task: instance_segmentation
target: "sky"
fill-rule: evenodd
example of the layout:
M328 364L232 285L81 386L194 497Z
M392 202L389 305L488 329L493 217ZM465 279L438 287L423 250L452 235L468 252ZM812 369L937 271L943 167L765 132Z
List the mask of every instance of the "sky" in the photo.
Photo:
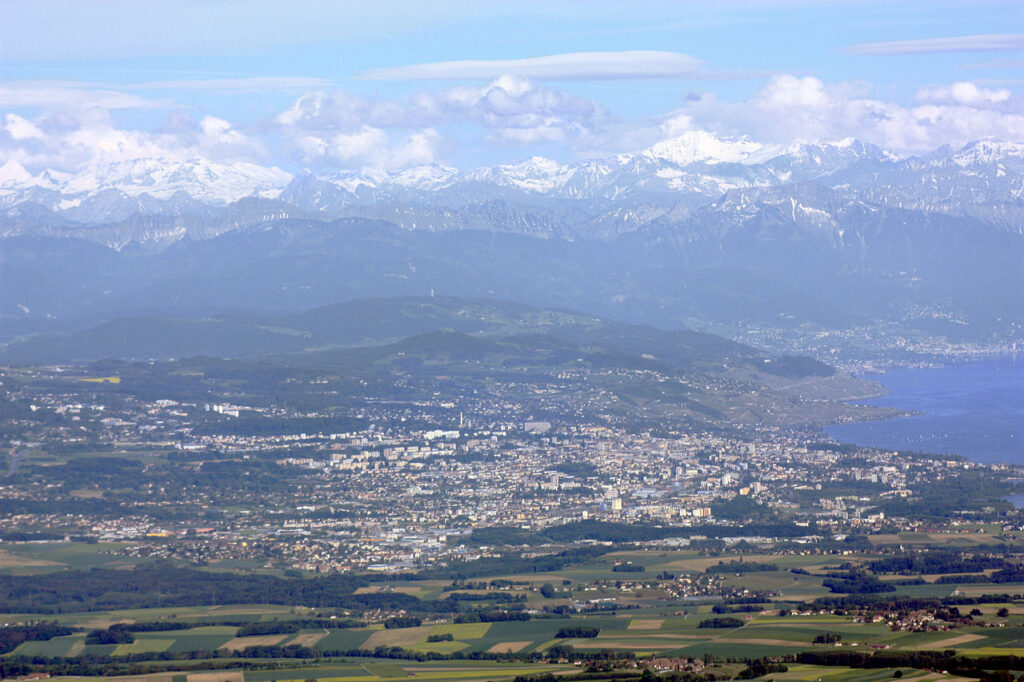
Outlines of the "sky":
M723 0L716 2L527 1L495 2L292 1L0 0L0 167L12 159L33 173L49 168L70 172L138 159L202 159L322 172L392 172L429 163L466 168L515 162L538 154L565 163L635 151L694 129L781 145L856 137L902 155L923 154L947 143L955 147L985 136L1024 142L1024 4L1018 0L921 1Z

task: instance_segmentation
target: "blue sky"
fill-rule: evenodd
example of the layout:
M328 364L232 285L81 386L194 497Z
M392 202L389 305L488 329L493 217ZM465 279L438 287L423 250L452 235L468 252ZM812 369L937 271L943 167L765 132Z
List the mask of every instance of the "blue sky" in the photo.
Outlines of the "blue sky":
M778 142L856 136L906 154L986 136L1024 138L1024 5L1018 1L837 2L785 0L698 2L197 2L1 0L0 9L0 154L36 171L45 166L66 168L148 156L198 155L225 162L242 160L285 168L396 170L426 162L467 167L513 161L539 153L563 161L630 151L693 128Z

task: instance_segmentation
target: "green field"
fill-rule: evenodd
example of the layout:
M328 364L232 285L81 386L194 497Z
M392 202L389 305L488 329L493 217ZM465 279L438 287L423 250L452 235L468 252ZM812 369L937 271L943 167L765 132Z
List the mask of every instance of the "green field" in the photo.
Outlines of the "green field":
M822 585L827 573L865 564L878 557L869 553L776 555L744 553L743 562L774 563L780 570L708 574L708 566L741 558L739 554L703 555L693 551L620 551L554 572L505 576L514 584L492 587L493 600L457 602L463 611L503 609L500 597L522 595L534 615L531 620L454 624L450 612L420 614L426 623L417 627L386 629L381 622L389 614L373 613L368 627L344 629L306 627L298 632L237 639L238 625L214 625L219 622L247 623L350 616L340 610L248 604L120 610L57 614L0 614L0 625L44 619L79 628L76 634L20 644L8 657L152 656L145 666L172 671L196 664L192 654L232 647L302 645L323 652L363 651L351 660L326 658L319 665L303 667L301 660L281 659L281 670L231 672L232 677L218 680L160 673L130 682L274 682L278 680L386 680L414 676L427 679L498 679L563 668L531 664L515 660L565 644L584 654L610 650L648 656L715 658L743 667L743 660L787 655L807 651L940 651L952 649L965 656L1024 655L1024 602L976 605L989 628L965 622L948 631L926 632L892 631L882 622L854 622L852 615L777 615L807 608L799 605L820 597L838 597ZM12 543L4 547L11 570L55 570L51 567L112 566L120 559L106 548L66 543ZM487 579L461 586L445 580L374 581L360 588L360 594L406 593L424 600L445 599L453 591L487 595ZM714 613L723 597L709 594L684 602L666 597L664 572L692 581L709 581L730 596L750 596L754 611ZM133 644L85 646L85 632L119 623L162 621L189 624L189 629L136 632ZM1024 593L1024 585L979 583L959 585L899 585L889 597L945 597L953 594ZM771 679L874 680L890 679L893 671L793 665L789 673L771 675ZM395 647L422 654L507 655L502 661L439 660L419 662L363 658L379 647ZM616 604L617 611L555 616L550 607L589 603ZM730 628L699 628L702 621L715 617L737 618L743 625ZM558 638L562 628L596 628L600 633L594 638ZM642 573L613 572L611 567L622 560L646 567ZM839 644L815 644L813 640L824 632L842 636ZM555 597L544 597L539 588L546 582L555 587ZM431 635L452 635L452 641L427 642ZM903 669L905 680L923 677L922 672ZM172 661L151 660L162 653L183 657ZM907 575L884 574L881 579L904 579ZM996 615L1003 606L1010 609L1009 617ZM741 599L726 608L745 608ZM960 606L963 615L976 606Z

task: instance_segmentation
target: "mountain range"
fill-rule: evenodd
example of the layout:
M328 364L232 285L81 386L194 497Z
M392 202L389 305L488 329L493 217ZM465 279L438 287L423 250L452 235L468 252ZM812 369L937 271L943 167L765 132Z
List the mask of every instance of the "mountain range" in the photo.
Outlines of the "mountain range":
M47 233L91 238L116 248L132 242L165 244L185 237L206 238L226 231L283 218L321 219L356 217L388 220L408 229L492 229L541 236L606 239L657 221L685 221L694 210L709 206L721 213L784 186L798 194L800 185L810 182L829 190L835 201L975 218L1018 233L1024 223L1024 144L981 139L958 150L943 148L925 156L904 158L854 139L814 144L765 145L746 138L722 138L696 130L635 153L565 165L539 156L517 163L461 172L444 166L423 166L392 173L369 171L317 175L308 171L298 175L249 163L220 164L204 159L140 159L70 173L48 170L32 175L13 159L0 166L0 204L3 234ZM799 202L792 210L817 215L823 223L833 216L821 205ZM152 228L138 229L149 217Z
M879 348L907 343L936 348L948 343L1008 344L1021 338L1024 307L1024 144L986 139L907 158L856 140L780 146L692 131L635 153L565 165L543 158L463 172L435 165L389 173L297 174L247 163L219 164L205 159L133 161L72 174L48 171L31 174L11 159L0 167L0 336L7 339L40 331L81 330L99 321L150 310L195 316L234 310L300 309L368 296L440 294L500 298L544 306L558 306L671 328L695 325L784 351L782 336L795 331L802 340L828 337L820 346L799 346L819 356L835 353L857 329Z

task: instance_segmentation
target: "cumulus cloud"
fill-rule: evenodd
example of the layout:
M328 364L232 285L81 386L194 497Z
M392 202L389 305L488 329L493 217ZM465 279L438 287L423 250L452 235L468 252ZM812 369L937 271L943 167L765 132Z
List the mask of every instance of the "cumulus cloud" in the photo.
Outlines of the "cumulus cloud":
M216 161L252 160L266 156L266 150L260 141L239 131L229 121L208 115L197 122L190 119L177 122L172 131L153 132L120 128L114 123L108 111L92 108L76 114L67 113L44 115L32 121L10 112L0 122L0 154L27 166L72 170L103 167L109 164L144 159L162 159L177 161L200 157Z
M665 118L661 130L678 132L687 129L702 129L727 134L744 134L764 142L785 143L855 137L897 152L918 153L932 150L944 144L961 145L987 135L1024 142L1024 110L1010 93L961 83L921 90L913 107L870 97L868 86L860 83L827 84L816 78L782 74L773 77L763 89L745 102L724 102L709 93L691 101Z
M915 98L919 102L927 102L939 104L952 104L974 106L984 106L1004 103L1010 100L1012 92L1006 88L997 90L980 88L975 84L970 82L958 82L951 85L928 88L924 88L918 91Z
M361 74L361 78L375 80L491 80L504 76L516 76L539 80L590 80L694 77L701 71L701 61L691 56L677 52L661 51L605 51L601 52L577 52L520 59L498 60L465 60L427 63L372 70Z
M574 142L589 136L605 116L603 110L592 101L538 85L522 77L503 76L482 87L458 87L436 91L421 91L402 101L381 101L340 91L330 93L318 92L305 94L277 116L275 122L305 163L330 159L347 163L358 162L388 169L434 161L442 144L438 127L471 123L480 126L487 138L498 143ZM374 146L385 151L377 155L370 152Z
M854 45L847 48L849 53L862 55L894 55L973 51L1008 51L1024 49L1024 34L988 34L925 39L879 42Z
M23 140L35 138L43 138L44 134L39 128L25 118L13 113L8 113L5 118L4 128L13 140Z

